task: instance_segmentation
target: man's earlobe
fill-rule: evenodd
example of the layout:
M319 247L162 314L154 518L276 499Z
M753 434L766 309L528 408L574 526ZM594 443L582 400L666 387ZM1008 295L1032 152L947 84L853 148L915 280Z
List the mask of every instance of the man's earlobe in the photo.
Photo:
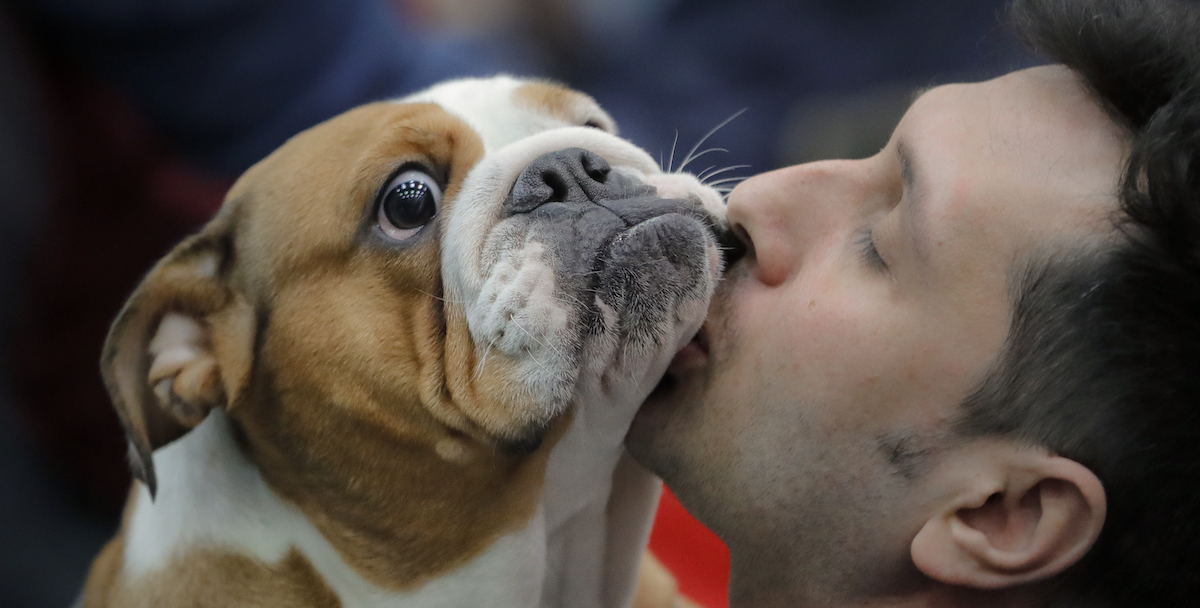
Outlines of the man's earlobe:
M974 468L948 478L963 480L960 491L943 503L911 542L911 556L916 566L927 576L947 584L985 589L999 589L1048 579L1074 564L1092 547L1102 528L1106 513L1106 497L1100 481L1089 469L1074 461L1045 452L1012 446L982 459L965 459L959 468Z

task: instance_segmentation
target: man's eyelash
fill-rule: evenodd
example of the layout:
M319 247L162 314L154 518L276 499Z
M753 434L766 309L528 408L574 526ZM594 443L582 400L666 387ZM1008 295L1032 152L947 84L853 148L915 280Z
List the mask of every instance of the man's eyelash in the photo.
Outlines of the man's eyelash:
M880 272L887 272L889 268L887 263L882 257L876 247L873 237L873 232L869 226L860 229L856 237L856 244L860 252L863 261L870 269Z

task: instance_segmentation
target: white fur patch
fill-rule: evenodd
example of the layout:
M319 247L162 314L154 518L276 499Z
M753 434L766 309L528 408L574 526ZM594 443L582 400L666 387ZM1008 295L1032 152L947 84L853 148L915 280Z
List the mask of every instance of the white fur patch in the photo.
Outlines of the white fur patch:
M555 275L553 270L542 258L544 248L540 243L530 242L520 249L504 251L502 258L493 267L474 305L468 309L468 319L473 337L477 343L513 353L527 351L535 354L553 347L547 342L558 339L566 326L566 310L556 299Z
M656 187L660 196L685 199L692 197L698 198L702 207L715 219L724 222L726 215L726 203L722 196L716 191L704 185L694 175L683 173L662 173L647 176L645 180L648 184Z
M278 563L293 546L306 557L347 608L444 608L485 605L506 608L528 608L535 605L541 593L545 545L545 523L540 511L525 528L506 535L469 563L411 591L388 590L369 582L349 566L299 509L279 498L265 483L254 464L247 460L232 438L229 420L221 410L214 410L199 426L179 440L154 452L154 458L159 480L157 498L152 502L145 487L140 484L126 539L123 575L130 581L153 573L189 549L206 548L249 556L270 563Z
M512 102L513 94L528 82L502 75L485 79L468 78L448 81L399 100L400 103L423 102L436 103L452 114L467 122L481 138L486 151L491 151L534 134L569 125L560 119L519 106Z
M502 251L499 259L493 264L477 298L465 307L473 339L480 349L494 349L507 354L519 356L521 360L519 374L533 399L532 406L546 408L561 407L570 398L576 375L573 357L565 356L564 350L572 348L575 337L571 331L569 310L559 301L554 270L543 260L543 246L534 241L521 248ZM529 411L530 421L545 420L556 411Z

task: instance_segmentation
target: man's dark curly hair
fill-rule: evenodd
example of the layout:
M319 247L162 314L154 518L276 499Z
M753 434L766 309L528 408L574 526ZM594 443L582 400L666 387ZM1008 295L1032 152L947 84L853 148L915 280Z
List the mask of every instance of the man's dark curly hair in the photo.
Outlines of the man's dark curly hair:
M1125 128L1132 142L1113 220L1119 239L1113 244L1058 254L1031 266L1014 279L1014 316L1006 350L997 369L966 402L959 428L968 435L1006 435L1029 441L1087 465L1103 482L1108 500L1108 516L1098 542L1085 558L1056 581L1054 606L1200 606L1200 6L1179 0L1015 0L1008 15L1018 33L1037 51L1077 72L1114 121Z

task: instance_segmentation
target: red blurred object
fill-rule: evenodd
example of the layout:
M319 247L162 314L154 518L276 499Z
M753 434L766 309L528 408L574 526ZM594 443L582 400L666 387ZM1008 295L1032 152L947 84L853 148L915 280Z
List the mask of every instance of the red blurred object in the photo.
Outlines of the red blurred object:
M689 514L669 490L664 489L650 537L650 550L677 579L680 590L683 594L707 608L726 608L728 604L729 558L728 551L722 541Z

